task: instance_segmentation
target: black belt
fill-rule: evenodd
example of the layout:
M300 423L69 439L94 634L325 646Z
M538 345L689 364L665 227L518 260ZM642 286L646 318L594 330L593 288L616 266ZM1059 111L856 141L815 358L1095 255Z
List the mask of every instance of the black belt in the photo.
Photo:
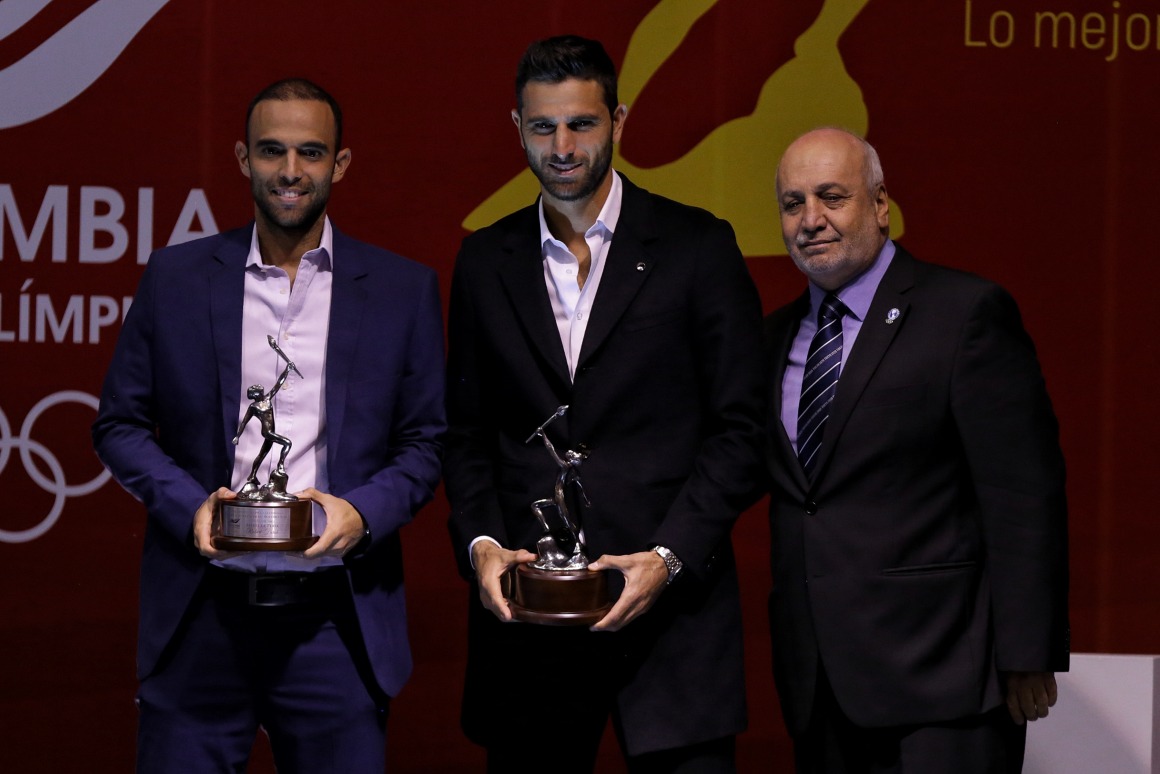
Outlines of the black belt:
M345 569L341 567L328 568L308 573L251 573L228 570L211 564L207 569L204 583L207 591L218 601L231 604L261 607L277 607L315 605L334 602L346 598L349 589Z

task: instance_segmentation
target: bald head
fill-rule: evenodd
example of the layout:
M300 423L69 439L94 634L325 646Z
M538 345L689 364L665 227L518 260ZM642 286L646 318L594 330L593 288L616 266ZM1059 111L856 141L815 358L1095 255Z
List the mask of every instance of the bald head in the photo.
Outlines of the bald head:
M888 199L877 154L863 139L842 129L824 128L809 132L790 144L777 167L777 191L783 236L788 251L797 266L817 285L827 290L836 290L872 266L888 235Z

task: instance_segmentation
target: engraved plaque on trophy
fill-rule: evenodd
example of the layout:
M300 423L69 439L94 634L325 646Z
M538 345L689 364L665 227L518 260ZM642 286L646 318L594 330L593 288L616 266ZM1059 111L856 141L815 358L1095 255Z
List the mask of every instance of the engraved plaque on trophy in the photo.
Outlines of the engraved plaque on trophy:
M549 625L591 625L605 616L612 606L605 572L591 572L579 528L570 516L566 500L568 487L575 487L582 503L590 506L580 481L579 470L588 452L567 450L561 457L544 431L549 424L566 413L568 406L560 406L527 440L539 437L559 468L552 499L541 499L532 503L530 508L544 531L536 547L537 561L517 567L509 575L508 591L510 607L516 620Z
M233 440L235 446L250 419L256 419L264 439L261 448L251 467L250 474L235 500L219 501L215 518L215 534L212 541L216 549L229 551L302 551L317 542L318 536L313 535L312 504L310 500L302 500L286 491L288 478L284 464L292 445L290 439L275 433L274 397L284 384L291 372L302 376L295 365L280 348L273 336L267 336L268 344L287 363L269 393L260 385L251 386L247 392L250 403ZM267 483L261 484L257 477L261 465L275 444L281 447L278 461Z

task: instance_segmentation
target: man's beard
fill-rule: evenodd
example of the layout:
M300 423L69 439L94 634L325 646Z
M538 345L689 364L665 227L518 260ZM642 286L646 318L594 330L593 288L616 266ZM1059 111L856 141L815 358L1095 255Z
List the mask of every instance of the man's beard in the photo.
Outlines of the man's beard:
M312 203L304 209L285 210L275 205L269 199L270 193L268 183L252 179L252 193L256 206L267 221L287 232L300 233L308 232L318 221L324 212L328 201L329 190L323 190L316 187L312 190Z
M589 164L584 167L587 173L584 177L572 183L562 183L548 176L552 174L547 161L542 163L533 157L530 151L526 152L529 166L545 191L552 197L560 201L577 201L591 197L606 179L611 163L611 142L600 151L600 153L591 157Z

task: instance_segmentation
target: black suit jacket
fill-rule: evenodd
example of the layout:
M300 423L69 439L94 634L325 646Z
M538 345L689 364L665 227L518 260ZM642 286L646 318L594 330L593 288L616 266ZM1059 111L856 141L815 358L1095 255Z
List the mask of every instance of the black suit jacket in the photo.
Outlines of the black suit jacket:
M857 724L866 727L942 721L978 713L996 705L1001 697L997 670L1066 670L1068 662L1066 505L1058 428L1035 354L1013 299L1003 289L978 277L920 262L900 247L881 282L840 378L813 481L806 481L780 420L781 385L790 345L809 306L808 295L770 315L765 325L773 385L766 458L773 485L770 507L774 584L770 602L775 674L790 733L801 733L809 718L820 657L842 710ZM893 323L886 322L892 308L901 313Z
M550 426L548 433L559 451L585 446L591 451L580 472L591 506L580 513L591 558L643 551L657 544L669 547L684 561L686 578L666 590L657 606L618 635L636 665L617 697L632 754L733 734L745 727L739 600L729 534L760 464L762 393L759 300L729 225L707 213L651 194L624 180L622 209L588 324L575 376L571 382L545 284L536 205L530 206L465 239L455 267L449 318L449 433L444 470L455 556L465 577L472 577L467 546L476 536L490 535L509 548L534 548L541 531L529 508L531 501L550 496L558 469L539 441L524 441L559 405L570 405L567 415ZM464 707L468 731L496 710L483 698L477 706L469 690ZM483 647L478 625L470 647Z

